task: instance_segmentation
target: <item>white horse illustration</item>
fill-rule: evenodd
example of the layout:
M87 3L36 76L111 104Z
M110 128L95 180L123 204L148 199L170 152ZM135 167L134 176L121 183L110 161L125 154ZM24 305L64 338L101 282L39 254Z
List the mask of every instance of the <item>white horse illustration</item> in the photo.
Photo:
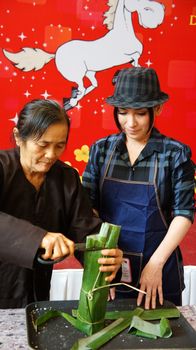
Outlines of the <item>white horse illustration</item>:
M39 70L54 57L57 69L67 80L77 83L77 88L72 89L72 97L65 100L64 108L67 110L76 106L79 100L98 86L97 80L95 76L96 72L100 71L129 62L135 66L139 66L138 62L143 50L143 45L136 37L132 23L131 13L137 11L139 24L145 28L155 28L163 22L164 16L164 5L156 1L150 0L108 0L109 10L104 13L105 18L103 24L105 24L109 30L106 35L96 40L91 41L73 40L65 43L58 48L55 54L49 53L38 48L34 48L24 47L21 52L13 53L3 50L6 57L18 68L24 71ZM88 78L91 83L88 87L84 87L84 77Z

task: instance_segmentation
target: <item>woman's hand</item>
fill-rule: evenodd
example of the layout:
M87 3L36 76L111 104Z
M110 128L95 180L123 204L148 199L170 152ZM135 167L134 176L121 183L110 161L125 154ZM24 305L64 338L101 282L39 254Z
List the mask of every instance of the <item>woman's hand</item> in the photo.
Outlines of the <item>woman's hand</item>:
M59 233L47 232L43 239L42 240L40 247L45 249L45 253L40 256L45 260L49 259L54 260L62 257L68 255L73 255L74 253L74 242L65 237L63 234Z
M169 257L176 248L181 242L187 233L191 225L191 221L184 217L176 216L172 221L169 227L168 231L166 235L146 265L142 272L140 280L140 285L142 290L147 292L145 299L145 308L149 309L151 304L152 309L156 307L156 298L157 296L161 305L163 304L162 276L163 267ZM141 304L143 297L142 293L139 293L137 301L138 306Z
M109 282L110 282L115 278L116 274L120 267L122 263L123 259L123 253L120 249L116 248L117 249L105 249L101 251L103 257L102 257L98 259L98 263L101 265L99 269L102 272L111 272L111 274L104 279Z
M140 289L146 292L147 293L145 297L145 309L149 309L150 308L155 309L156 307L156 300L158 296L158 298L161 305L163 304L163 300L162 281L162 269L163 267L156 263L150 260L149 261L144 268L141 275L140 282ZM139 294L137 300L137 305L140 306L144 296L144 294L140 293Z

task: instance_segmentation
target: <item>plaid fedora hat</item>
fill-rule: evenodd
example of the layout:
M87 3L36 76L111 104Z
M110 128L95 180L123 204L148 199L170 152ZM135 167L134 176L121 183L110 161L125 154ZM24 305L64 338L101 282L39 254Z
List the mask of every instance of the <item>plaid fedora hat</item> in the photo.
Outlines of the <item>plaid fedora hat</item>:
M160 90L160 86L158 77L154 69L150 68L138 67L131 68L126 68L119 71L115 74L113 82L115 85L115 90L113 96L108 97L106 100L108 104L118 107L127 108L134 108L153 107L159 104L161 104L167 101L169 97L168 95Z

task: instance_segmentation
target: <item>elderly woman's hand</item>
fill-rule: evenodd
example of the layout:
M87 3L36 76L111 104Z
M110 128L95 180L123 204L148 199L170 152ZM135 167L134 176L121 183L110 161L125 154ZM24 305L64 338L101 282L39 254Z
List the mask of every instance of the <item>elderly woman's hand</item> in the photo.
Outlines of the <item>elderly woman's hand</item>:
M117 272L121 266L123 259L123 253L120 249L116 248L117 249L105 249L101 251L103 257L102 257L98 259L98 263L101 265L99 269L102 272L111 272L111 274L105 278L106 281L111 282L115 277Z
M74 242L64 236L63 234L59 233L47 232L43 239L42 240L40 247L41 248L45 249L45 253L40 256L45 260L49 259L54 260L62 257L68 255L73 255L74 253Z

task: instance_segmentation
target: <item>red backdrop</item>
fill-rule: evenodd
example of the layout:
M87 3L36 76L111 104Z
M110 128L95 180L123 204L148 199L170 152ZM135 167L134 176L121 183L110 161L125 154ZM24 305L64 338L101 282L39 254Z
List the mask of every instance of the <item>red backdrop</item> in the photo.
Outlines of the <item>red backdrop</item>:
M164 133L190 145L193 155L193 160L196 161L196 145L195 141L196 117L196 70L195 51L196 7L195 0L164 0L156 2L164 5L165 9L164 18L156 28L145 28L138 20L138 10L130 14L130 22L132 17L134 33L144 48L138 61L141 66L150 66L156 69L160 78L162 89L170 95L170 101L166 103L162 115L156 119L156 126ZM109 8L106 0L5 0L0 0L0 38L1 48L13 52L19 52L26 47L42 49L55 54L58 47L64 43L77 39L82 42L91 41L102 38L109 32L108 28L103 24L104 14ZM70 97L72 86L77 86L76 82L66 79L58 70L54 59L40 69L26 72L15 67L1 49L0 56L1 107L0 122L0 148L5 149L12 146L11 133L17 119L17 114L24 104L34 98L52 98L62 103L63 97ZM131 65L123 62L120 64L109 64L107 68L99 70L96 75L98 86L91 92L80 100L77 106L69 111L71 119L71 130L69 142L62 160L69 161L82 175L88 156L88 149L92 142L96 139L116 131L112 115L112 108L105 103L105 98L112 94L113 88L111 81L115 70ZM185 263L196 264L195 254L194 227L182 245L185 257ZM65 66L67 60L73 60L72 68L77 72L78 66L74 67L76 55L70 50L69 54L63 58ZM121 38L118 34L113 53L118 54ZM108 53L104 47L99 57L99 61L107 59ZM136 2L144 6L150 6L155 2L146 0L141 0ZM85 78L85 85L89 86L89 81ZM134 4L135 0L130 0L130 4ZM130 34L130 44L133 39Z

